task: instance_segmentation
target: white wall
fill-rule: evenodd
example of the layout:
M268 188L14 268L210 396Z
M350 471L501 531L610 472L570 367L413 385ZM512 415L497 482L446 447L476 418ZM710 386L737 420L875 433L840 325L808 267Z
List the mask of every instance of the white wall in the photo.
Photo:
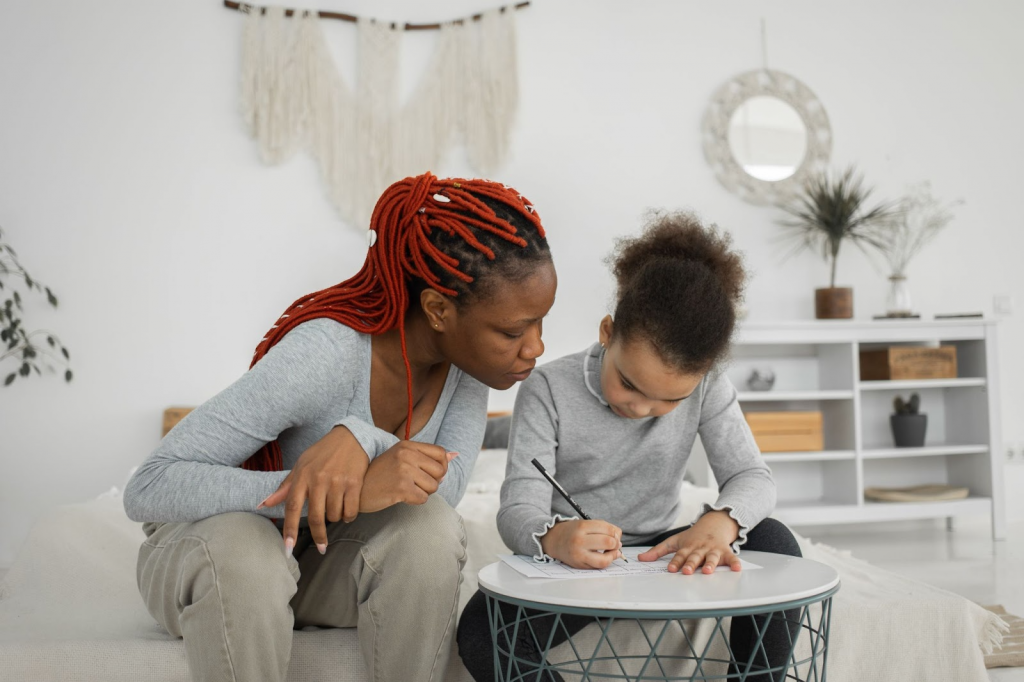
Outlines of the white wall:
M32 379L0 391L0 566L10 563L33 518L54 504L85 499L115 484L156 445L164 406L200 403L246 370L254 345L284 307L301 294L339 281L356 271L365 253L361 233L336 220L307 158L276 168L262 167L241 128L238 105L240 15L211 0L170 2L7 0L0 25L0 223L28 268L61 296L61 309L52 313L36 302L27 313L31 326L55 329L73 353L75 382ZM793 73L817 92L832 118L836 165L856 162L882 195L896 195L909 183L929 179L940 196L967 200L955 223L911 267L911 286L922 312L990 310L993 293L1010 293L1024 307L1019 175L1024 148L1024 44L1019 40L1024 4L1011 0L977 3L814 0L638 3L537 0L519 15L521 110L511 160L499 178L518 187L538 206L548 228L560 276L559 297L545 328L549 359L589 345L611 298L610 279L602 262L615 237L635 231L644 207L691 207L732 231L754 274L748 299L752 320L810 318L812 289L826 282L827 267L809 254L781 265L773 209L746 205L719 187L702 157L698 127L707 98L728 77L760 65L759 18L767 18L770 66ZM474 0L425 3L322 0L301 5L415 21L466 15L489 4ZM1019 415L1024 404L1021 310L1003 326L1004 426L1008 442L1024 443ZM886 281L855 251L841 257L840 280L855 286L859 318L882 310ZM435 36L406 35L406 88ZM338 23L329 29L350 78L354 27ZM445 176L468 173L460 153L437 172ZM493 399L496 408L512 405L508 394Z

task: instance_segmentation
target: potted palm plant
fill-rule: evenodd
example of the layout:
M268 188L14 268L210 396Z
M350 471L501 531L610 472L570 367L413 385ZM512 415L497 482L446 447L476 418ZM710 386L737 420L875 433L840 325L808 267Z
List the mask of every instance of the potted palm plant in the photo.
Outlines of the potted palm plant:
M817 319L847 319L853 317L853 292L851 287L836 287L836 275L838 259L842 245L848 242L865 251L867 247L883 248L883 237L898 209L898 204L884 201L868 209L867 202L872 190L864 187L862 178L850 167L836 178L826 171L812 177L791 202L782 207L790 217L778 221L785 229L785 238L795 244L789 256L805 250L819 252L830 265L830 287L816 289L815 310Z

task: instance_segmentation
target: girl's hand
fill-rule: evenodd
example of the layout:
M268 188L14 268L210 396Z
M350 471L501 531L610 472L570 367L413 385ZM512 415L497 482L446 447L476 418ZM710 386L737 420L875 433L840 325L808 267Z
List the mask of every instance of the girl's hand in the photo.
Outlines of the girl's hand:
M539 539L544 553L574 568L581 569L604 569L620 556L622 530L608 522L597 520L570 520L557 523Z
M418 505L426 502L429 495L434 493L447 472L449 462L458 454L436 445L412 441L400 441L376 458L370 465L365 478L359 508L360 512L376 512L399 503Z
M363 482L369 463L367 454L347 428L339 425L303 453L277 490L259 505L270 507L285 502L285 517L283 533L286 551L290 554L297 537L299 523L304 505L308 502L308 519L311 535L321 554L325 553L327 544L326 520L333 522L341 520L349 522L355 519L360 509L360 499Z
M731 544L738 536L740 526L724 511L713 511L704 515L692 527L673 536L638 556L639 561L655 561L667 554L676 552L668 567L669 572L681 572L686 575L691 575L702 565L704 574L713 573L719 565L727 565L734 571L741 571L741 560L731 551Z

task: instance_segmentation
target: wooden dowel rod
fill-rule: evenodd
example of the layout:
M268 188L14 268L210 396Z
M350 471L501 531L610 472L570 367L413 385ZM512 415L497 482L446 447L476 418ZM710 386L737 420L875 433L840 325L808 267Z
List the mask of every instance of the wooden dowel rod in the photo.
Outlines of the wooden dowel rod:
M411 24L407 23L402 26L392 22L391 27L408 31L425 30L437 30L441 28L441 23L427 24ZM348 14L336 12L318 11L318 16L323 19L336 19L351 22L358 22L358 17ZM223 0L224 7L234 10L241 10L244 3L236 2L232 0ZM530 1L518 2L513 7L517 10L530 6ZM297 12L301 12L305 10L285 9L285 15L291 17ZM467 19L471 20L476 21L482 19L483 14L474 14ZM466 19L459 19L452 22L456 24L463 24ZM267 8L259 6L260 12L264 13ZM502 7L501 11L505 11L506 7Z

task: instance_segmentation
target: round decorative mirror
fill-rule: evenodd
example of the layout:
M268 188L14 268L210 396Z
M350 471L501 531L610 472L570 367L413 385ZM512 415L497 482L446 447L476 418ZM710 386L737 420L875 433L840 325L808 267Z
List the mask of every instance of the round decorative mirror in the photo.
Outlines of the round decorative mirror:
M733 156L746 173L758 179L768 181L778 181L792 176L801 165L807 149L806 128L801 118L794 108L781 99L767 96L756 96L745 101L733 112L728 129L728 141Z
M832 138L827 114L811 90L796 78L775 70L757 70L742 74L724 84L714 95L703 120L703 145L705 156L722 184L746 200L758 204L783 204L802 186L809 176L825 168L829 161Z

